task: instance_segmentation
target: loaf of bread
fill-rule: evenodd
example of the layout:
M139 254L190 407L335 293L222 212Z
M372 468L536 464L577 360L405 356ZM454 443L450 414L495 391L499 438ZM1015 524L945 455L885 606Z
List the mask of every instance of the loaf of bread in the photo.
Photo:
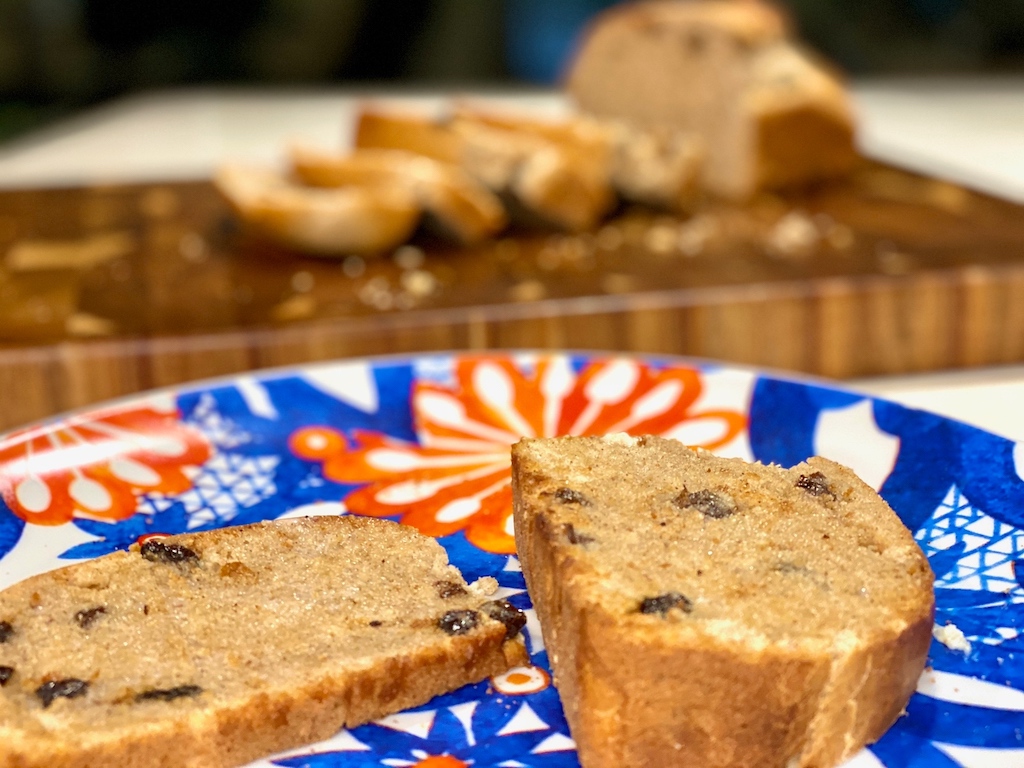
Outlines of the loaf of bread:
M502 672L528 658L520 635L526 617L505 601L487 599L496 586L492 578L467 585L440 545L410 528L385 521L352 517L323 517L289 520L151 540L118 553L30 578L0 594L0 765L22 768L233 767L284 749L327 738L339 731L427 701L436 695Z
M819 457L789 469L721 458L663 438L618 436L521 440L512 452L515 533L519 557L538 616L569 725L584 768L672 765L712 768L829 768L880 737L902 712L924 666L934 618L933 575L914 539L886 503L849 469Z
M840 79L790 40L784 18L772 6L752 0L652 0L621 5L598 16L585 35L567 75L567 91L578 106L592 115L629 121L637 125L695 134L703 140L707 151L703 178L705 187L714 194L742 200L759 190L797 185L846 173L856 161L851 103Z

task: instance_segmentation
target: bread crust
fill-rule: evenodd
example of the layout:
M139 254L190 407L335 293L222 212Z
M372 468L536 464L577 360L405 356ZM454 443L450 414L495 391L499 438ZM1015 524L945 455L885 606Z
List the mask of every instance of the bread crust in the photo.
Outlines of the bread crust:
M601 600L603 578L577 554L580 549L567 540L563 524L554 521L539 492L552 484L544 469L529 459L522 442L513 448L513 489L517 551L542 630L569 725L584 768L654 765L691 765L712 768L824 768L841 763L866 744L877 740L895 721L915 687L929 646L934 604L923 600L896 625L865 628L850 646L839 650L752 644L740 639L721 638L655 617L637 616L631 622L608 610ZM812 459L807 466L824 470L870 491L852 472L824 459Z
M291 156L294 173L306 184L322 187L362 186L367 187L399 186L409 189L424 212L434 220L443 233L464 244L473 244L497 233L507 225L507 219L501 201L488 189L475 181L458 166L404 150L364 149L345 155L327 154L303 147L292 147Z
M395 149L411 152L458 165L468 174L494 192L504 196L535 219L571 231L582 231L593 227L614 203L605 151L600 138L576 136L572 130L546 129L537 121L488 115L460 108L455 115L443 122L405 115L366 111L360 114L355 134L355 146L360 149Z
M153 718L84 732L48 727L45 720L19 716L24 728L16 727L14 702L0 694L0 764L6 768L92 768L109 765L137 768L180 766L214 768L237 766L267 755L331 737L344 727L353 727L406 708L426 703L433 697L529 662L521 635L506 640L506 625L488 620L467 634L451 636L434 630L437 638L403 653L338 666L326 675L295 684L277 684L198 707L172 702L154 702L143 705L152 708ZM304 525L311 536L324 536L334 524L359 529L381 524L375 519L326 517L286 522L289 526ZM33 577L11 588L21 593L46 595L79 566L70 567ZM175 537L165 540L193 547L198 538L208 543L211 537L230 547L244 546L246 527ZM111 569L124 567L139 556L137 546L131 551L108 556ZM55 711L69 702L58 701L52 706Z
M271 170L226 164L217 170L213 183L244 221L280 244L308 253L330 256L353 254L369 255L392 249L407 241L419 223L422 212L413 193L404 187L356 186L338 189L323 189L304 187Z

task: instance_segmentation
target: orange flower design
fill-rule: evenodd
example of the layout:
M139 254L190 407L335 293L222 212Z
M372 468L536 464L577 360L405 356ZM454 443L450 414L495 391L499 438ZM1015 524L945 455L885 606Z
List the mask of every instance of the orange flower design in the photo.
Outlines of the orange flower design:
M0 446L0 494L13 513L30 524L59 525L78 517L115 521L129 518L135 512L138 494L152 492L179 494L192 486L186 468L204 463L211 455L211 448L201 433L182 424L174 402L152 398L144 403L98 411L10 434Z
M447 754L445 755L429 755L415 763L415 768L468 768L469 764Z
M326 427L308 428L292 435L292 450L302 457L323 461L323 476L342 483L368 483L347 496L346 503L351 512L378 517L400 515L401 522L437 538L464 530L468 541L490 553L511 554L515 552L510 479L510 445L523 436L592 435L620 432L669 435L691 421L711 422L714 434L699 444L710 450L730 442L747 427L746 415L726 410L695 411L693 407L703 389L699 371L682 368L655 369L632 360L614 359L593 362L577 375L564 357L544 357L522 367L510 358L462 358L456 365L453 386L418 381L411 396L419 444L411 444L371 432L356 433L357 447L348 451L340 434Z

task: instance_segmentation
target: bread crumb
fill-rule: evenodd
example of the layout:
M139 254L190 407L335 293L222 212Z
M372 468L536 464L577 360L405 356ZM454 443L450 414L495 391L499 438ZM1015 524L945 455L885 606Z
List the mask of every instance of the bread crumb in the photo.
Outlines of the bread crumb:
M716 220L706 215L699 215L680 225L678 232L678 248L685 256L692 257L699 255L705 248L710 240L715 234L717 230L717 224Z
M117 328L116 324L112 320L84 312L75 312L65 320L65 330L69 335L77 337L92 337L113 335Z
M127 232L109 232L73 240L24 240L11 247L6 256L5 263L8 269L14 272L29 272L47 270L67 269L86 270L131 254L139 247L136 238Z
M535 301L544 298L546 294L546 289L543 283L538 280L525 280L512 287L509 291L510 298L514 301L521 302Z
M206 242L202 236L195 232L188 232L179 239L178 249L181 256L187 261L194 263L203 263L208 257L208 250Z
M149 190L141 195L139 199L139 209L147 218L158 219L166 219L171 217L180 209L180 201L178 195L171 189L163 187L158 187Z
M615 250L622 246L625 240L623 233L619 228L612 225L606 225L600 229L597 234L596 241L597 246L604 250Z
M645 246L651 251L657 254L666 254L671 252L676 248L678 240L678 235L676 229L669 225L663 224L659 224L652 227L645 233L644 240Z
M964 634L955 624L948 623L941 626L937 624L933 627L933 637L941 643L951 650L964 652L966 656L971 650L971 644L966 638Z
M274 306L270 313L273 320L284 322L305 319L315 314L317 304L314 298L307 294L296 294Z
M437 287L437 281L433 274L425 270L416 269L403 273L399 279L403 288L414 297L424 297L433 293Z
M354 255L350 255L343 260L342 265L342 271L347 277L354 278L362 276L365 272L366 266L365 260L361 257Z
M422 266L425 260L425 253L421 248L410 245L405 245L397 249L394 253L392 258L397 266L404 270L415 270Z
M497 591L499 585L496 579L492 577L483 577L467 585L468 589L471 594L477 595L483 597L489 596L493 594Z
M777 222L768 235L766 244L770 255L782 258L797 258L809 256L817 246L820 239L820 234L813 220L803 211L795 210L788 213Z
M313 274L308 271L300 271L293 274L291 278L291 288L297 293L307 293L311 291L315 284L315 279Z
M601 281L601 286L604 291L609 294L626 294L638 289L639 285L637 278L631 275L620 273L607 273Z

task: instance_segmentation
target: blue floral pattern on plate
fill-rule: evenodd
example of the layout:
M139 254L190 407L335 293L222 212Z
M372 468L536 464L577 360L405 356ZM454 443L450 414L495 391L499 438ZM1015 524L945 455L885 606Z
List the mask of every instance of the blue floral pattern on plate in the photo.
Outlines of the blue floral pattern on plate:
M928 667L904 715L883 738L850 761L850 768L918 768L929 767L1000 768L1024 765L1024 447L966 425L819 383L787 379L743 369L674 358L525 354L433 355L320 365L256 374L139 398L46 423L0 438L0 587L52 567L126 548L146 535L200 530L302 514L371 514L401 521L436 536L468 578L495 576L505 597L527 611L532 665L438 698L422 707L340 733L331 740L261 761L260 766L414 766L576 766L574 747L550 678L543 643L513 551L507 513L507 467L499 458L518 434L593 433L611 429L666 434L731 455L789 466L817 453L848 464L887 499L917 538L936 574L937 628L955 625L966 643L932 643ZM407 480L417 467L455 467L434 471L431 491L410 496Z

